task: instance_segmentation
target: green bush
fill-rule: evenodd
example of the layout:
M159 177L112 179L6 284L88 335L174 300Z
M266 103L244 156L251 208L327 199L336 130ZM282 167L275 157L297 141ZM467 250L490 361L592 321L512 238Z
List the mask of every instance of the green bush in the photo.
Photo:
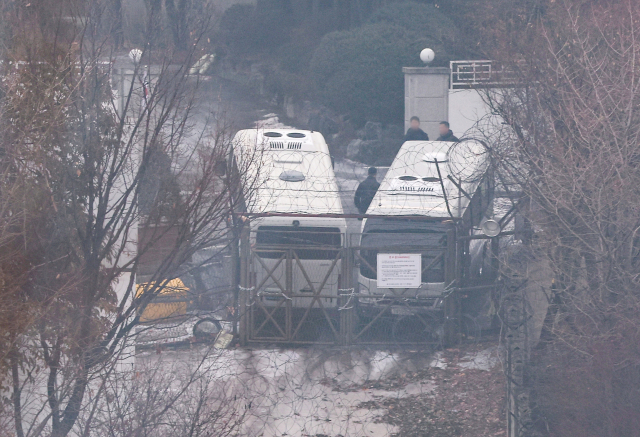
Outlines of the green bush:
M369 120L390 123L397 123L403 121L404 103L404 78L401 67L422 65L419 59L419 52L426 47L434 48L436 55L434 66L447 66L450 59L449 53L454 50L456 33L454 23L432 5L408 2L390 4L373 13L366 24L359 28L327 34L321 41L311 60L310 69L324 104L341 113L348 114L357 125Z
M426 36L422 36L396 25L383 23L365 25L355 30L330 33L323 38L311 61L310 68L324 104L340 113L348 114L355 123L360 124L368 120L389 122L401 122L403 118L404 96L404 79L401 67L420 65L419 52L426 46L434 47L443 59L446 55L437 41Z
M236 4L227 9L221 17L220 28L223 39L235 54L244 54L265 51L272 51L284 44L289 40L291 29L295 26L293 14L287 3L279 0L259 0L255 6L250 4Z
M383 23L400 26L410 31L422 36L429 37L443 45L449 48L456 44L457 38L457 30L454 22L448 18L448 16L441 12L439 8L432 4L424 4L409 1L407 2L393 3L376 10L369 18L368 22L372 24L379 23ZM439 65L444 65L442 59L438 60L439 55L434 63L439 61Z
M291 30L290 42L283 45L278 49L277 53L281 69L294 73L308 75L310 61L323 36L331 32L336 30L335 17L331 14L325 14L319 13L314 16L313 20L307 20L303 21L295 28Z
M220 28L222 37L232 50L237 53L245 53L255 48L256 32L254 23L255 10L255 6L250 4L236 4L227 9L221 17Z

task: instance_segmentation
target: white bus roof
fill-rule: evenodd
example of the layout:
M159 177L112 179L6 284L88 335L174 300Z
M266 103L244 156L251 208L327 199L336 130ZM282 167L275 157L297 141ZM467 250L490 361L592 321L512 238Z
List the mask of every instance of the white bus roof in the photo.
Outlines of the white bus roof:
M239 131L234 138L234 148L237 156L239 151L261 151L256 163L250 167L259 172L257 192L248 208L248 212L257 213L343 214L341 201L328 147L322 135L317 132L293 129L252 129Z
M481 143L474 141L466 141L459 143L431 141L410 141L404 143L389 169L366 213L380 215L419 215L440 218L450 217L442 187L443 185L452 215L457 218L462 216L470 201L449 178L450 176L459 183L464 191L472 197L487 170L489 162L485 147ZM442 177L442 184L438 174L438 166Z

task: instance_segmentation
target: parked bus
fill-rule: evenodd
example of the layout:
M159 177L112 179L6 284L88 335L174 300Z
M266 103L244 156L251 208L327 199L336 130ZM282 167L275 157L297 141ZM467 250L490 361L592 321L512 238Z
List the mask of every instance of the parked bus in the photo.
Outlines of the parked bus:
M359 307L361 316L373 318L381 316L408 319L420 314L442 322L445 296L454 288L478 285L490 275L486 240L476 239L483 225L485 229L495 228L497 223L490 219L493 194L493 179L484 146L480 142L466 141L461 143L408 141L404 143L389 169L367 211L368 215L383 216L363 219L360 246L359 273ZM419 260L420 278L414 278L414 286L391 288L379 285L379 257L388 257L395 254L416 254L420 254ZM409 324L402 327L396 322L393 330L416 330ZM382 272L386 275L405 274L400 266L398 271ZM418 337L425 333L414 332Z
M259 157L250 169L258 174L255 193L246 207L247 212L254 215L250 222L250 240L254 256L250 268L255 291L262 305L271 307L282 305L284 300L289 300L293 308L322 308L335 308L338 303L338 291L342 265L339 253L345 242L346 222L342 217L317 217L317 215L342 215L343 211L329 150L323 136L317 132L288 129L256 129L239 131L234 140L234 151L244 151L244 156L250 156L249 150L260 150Z

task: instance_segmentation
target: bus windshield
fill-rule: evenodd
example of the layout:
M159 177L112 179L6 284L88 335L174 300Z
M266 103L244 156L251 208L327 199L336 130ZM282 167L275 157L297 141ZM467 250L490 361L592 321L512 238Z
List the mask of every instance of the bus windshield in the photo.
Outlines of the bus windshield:
M256 248L260 256L264 258L280 258L285 250L292 249L300 259L335 259L338 255L338 251L341 247L342 243L340 228L318 227L263 226L258 228L256 236Z
M422 282L429 283L444 282L445 275L444 271L445 259L445 254L447 246L447 225L440 222L431 222L402 220L376 219L381 222L367 223L361 241L361 255L363 259L360 264L360 273L370 279L377 279L377 253L394 253L401 252L422 254Z

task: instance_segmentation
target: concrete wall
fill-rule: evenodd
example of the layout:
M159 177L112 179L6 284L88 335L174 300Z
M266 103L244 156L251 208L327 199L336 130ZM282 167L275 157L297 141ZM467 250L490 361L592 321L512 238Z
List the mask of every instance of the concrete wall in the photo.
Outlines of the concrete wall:
M435 139L439 136L438 131L439 122L445 120L449 122L452 130L457 137L476 136L473 131L479 122L483 124L482 129L486 130L489 124L494 123L489 109L483 100L479 90L473 89L450 89L450 69L443 67L404 67L403 71L405 78L405 130L409 125L409 120L414 115L420 118L422 127L428 134L431 139Z
M485 119L490 115L490 111L477 90L473 89L461 89L457 90L449 90L449 107L448 120L453 131L459 138L472 134L472 129L479 120Z
M421 121L421 127L429 135L430 139L435 139L439 136L438 131L438 125L440 121L447 120L449 109L449 87L450 69L443 67L406 67L402 69L405 76L405 130L409 125L409 121L412 116L418 116Z

